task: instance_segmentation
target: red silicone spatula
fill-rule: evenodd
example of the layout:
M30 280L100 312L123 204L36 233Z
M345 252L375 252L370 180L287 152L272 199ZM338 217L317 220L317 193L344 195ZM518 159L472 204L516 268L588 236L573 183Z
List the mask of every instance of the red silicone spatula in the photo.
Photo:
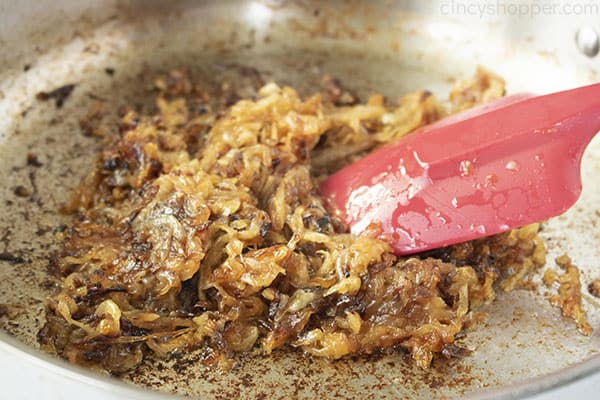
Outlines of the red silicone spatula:
M472 109L437 122L376 150L364 158L331 175L319 188L330 206L349 227L352 233L359 234L366 230L380 232L380 237L388 241L398 254L409 254L491 235L561 214L576 202L581 192L580 163L584 149L600 128L600 83L589 86L542 96L522 94L510 96Z

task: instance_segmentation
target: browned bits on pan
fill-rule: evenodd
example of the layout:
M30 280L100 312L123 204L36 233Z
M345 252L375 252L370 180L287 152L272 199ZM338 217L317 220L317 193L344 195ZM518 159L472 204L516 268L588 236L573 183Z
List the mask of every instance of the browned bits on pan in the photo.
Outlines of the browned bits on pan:
M185 69L178 69L174 70L171 70L167 75L159 77L154 81L154 85L161 93L168 94L172 96L180 96L189 94L192 89L192 85L189 79L189 72Z
M67 84L48 92L39 92L36 96L37 100L43 101L54 100L56 108L62 108L66 99L70 96L76 85L74 84Z
M14 319L20 314L23 312L23 309L17 306L16 306L9 304L0 304L0 318L5 317L9 319Z
M17 185L17 186L13 188L13 192L16 196L24 198L28 197L32 195L32 191L24 186L22 185Z
M357 104L359 100L357 96L343 86L340 80L330 75L324 75L321 81L323 87L328 101L329 101L337 106L348 105L352 105Z
M5 251L5 252L0 253L0 261L4 261L9 263L10 264L22 264L27 262L27 260L21 256L10 253Z
M588 291L594 296L600 298L600 278L593 280L588 286Z
M103 127L101 123L103 118L106 114L106 105L104 101L98 100L91 106L87 113L84 117L80 119L79 124L81 129L84 136L93 136L102 137L107 135L106 127Z
M39 160L37 155L34 153L28 153L27 156L26 161L27 159L27 165L38 168L39 167L43 166L43 163Z
M470 354L471 350L458 346L454 344L448 344L450 345L445 345L440 352L442 356L448 359L457 358L461 358L466 356Z

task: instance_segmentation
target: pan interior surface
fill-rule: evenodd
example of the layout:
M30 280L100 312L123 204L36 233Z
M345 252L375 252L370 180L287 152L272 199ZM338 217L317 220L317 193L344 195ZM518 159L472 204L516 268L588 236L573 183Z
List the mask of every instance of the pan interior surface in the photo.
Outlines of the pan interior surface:
M321 76L331 73L363 98L375 92L394 98L410 90L427 89L443 98L454 80L470 76L479 63L507 79L509 93L524 90L541 93L585 84L597 80L593 64L574 49L570 26L564 23L560 40L523 21L474 22L468 27L461 21L440 14L436 3L342 2L210 2L176 1L166 6L164 2L63 1L56 5L47 2L49 12L37 26L49 30L63 18L71 25L54 29L61 34L43 36L41 31L1 33L18 51L0 62L0 227L0 304L15 305L19 313L13 318L0 317L0 328L27 344L37 348L36 334L43 323L43 300L57 288L46 269L57 246L55 236L70 219L58 211L69 198L69 192L90 169L100 145L98 139L83 136L80 121L98 101L107 103L107 124L116 123L118 106L133 104L141 110L153 110L151 87L153 77L172 68L187 67L196 81L217 85L224 79L241 79L245 67L257 68L263 80L294 86L306 95L318 91ZM544 224L542 233L548 250L548 267L555 268L554 258L566 252L581 269L584 303L594 334L584 337L547 302L545 289L500 293L496 301L484 308L490 319L474 328L458 343L474 352L459 360L436 360L429 370L421 370L402 352L367 358L351 358L333 362L290 351L278 351L268 357L253 353L239 357L236 367L228 373L206 370L193 354L174 361L147 360L136 371L123 376L124 380L155 389L200 398L291 398L344 398L453 397L506 387L561 370L568 375L569 368L598 365L600 342L600 301L587 292L586 285L600 275L597 262L600 257L600 188L594 184L600 171L600 138L595 138L583 159L584 192L579 202L567 213ZM63 104L35 99L37 93L51 91L65 85L75 85ZM22 6L15 6L1 18L19 18ZM539 387L553 385L556 375L538 381Z

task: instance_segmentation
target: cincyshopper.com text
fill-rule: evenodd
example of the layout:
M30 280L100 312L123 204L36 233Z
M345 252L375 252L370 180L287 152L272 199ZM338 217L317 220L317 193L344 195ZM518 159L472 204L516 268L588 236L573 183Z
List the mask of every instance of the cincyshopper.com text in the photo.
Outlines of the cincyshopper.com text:
M467 0L448 0L440 4L440 13L445 16L474 16L482 18L500 16L523 17L550 16L596 16L600 15L600 1L577 2L543 1L532 1L526 2L497 0L492 2L487 1Z

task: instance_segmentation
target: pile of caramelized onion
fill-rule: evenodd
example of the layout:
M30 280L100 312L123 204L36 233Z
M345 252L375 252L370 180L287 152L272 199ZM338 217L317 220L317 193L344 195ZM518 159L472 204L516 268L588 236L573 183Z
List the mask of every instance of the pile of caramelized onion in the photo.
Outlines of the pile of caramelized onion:
M531 273L545 263L545 250L533 225L496 236L409 257L395 257L387 244L368 232L360 236L348 235L335 216L328 213L316 189L321 178L379 146L448 114L503 95L504 81L480 68L473 79L458 83L447 102L439 102L433 94L423 91L410 93L393 102L375 94L362 104L333 77L324 77L322 92L303 99L294 89L269 83L258 88L246 98L228 104L232 96L209 97L179 69L156 80L156 114L141 115L131 109L124 111L119 129L104 138L105 145L92 171L75 190L70 210L75 214L73 223L63 234L64 248L55 261L55 270L63 285L47 303L47 322L39 335L43 348L78 364L97 366L116 374L136 367L146 354L164 357L183 352L202 351L207 364L226 365L236 352L258 351L267 354L290 345L316 356L338 359L350 354L370 354L386 348L405 349L421 367L428 367L437 353L451 356L465 353L454 343L458 333L477 320L477 307L494 299L496 290L511 290L527 281ZM222 91L231 90L228 82Z

